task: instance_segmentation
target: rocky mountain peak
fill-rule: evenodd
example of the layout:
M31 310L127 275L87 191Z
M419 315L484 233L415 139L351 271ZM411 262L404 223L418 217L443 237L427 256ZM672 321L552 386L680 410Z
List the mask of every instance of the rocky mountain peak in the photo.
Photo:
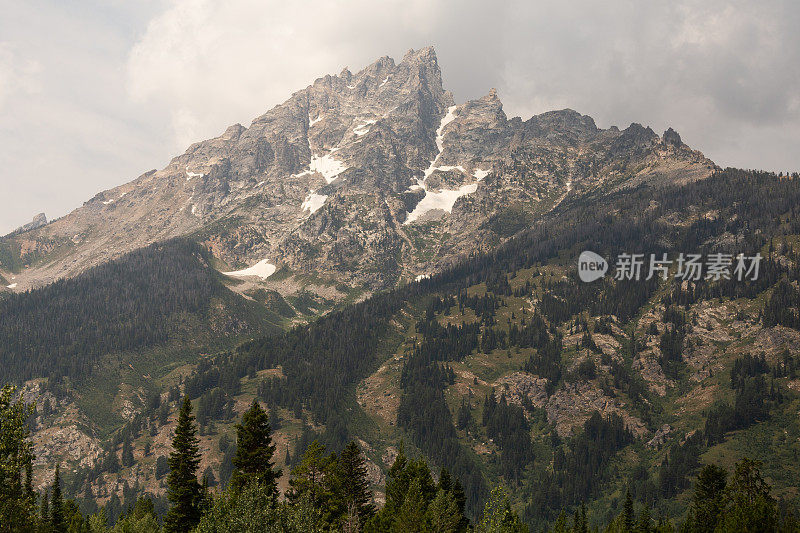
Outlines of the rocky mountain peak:
M217 137L193 144L161 170L148 172L130 183L99 193L83 207L47 226L24 230L25 250L39 258L63 249L57 260L43 261L15 276L20 291L74 274L140 246L177 236L188 236L205 244L229 271L265 263L297 274L312 273L343 283L380 289L417 275L431 273L466 253L506 238L509 230L490 223L513 206L515 220L525 221L541 215L571 195L618 179L697 179L709 174L714 164L686 147L665 152L663 144L679 142L678 133L666 133L664 142L650 129L635 123L623 131L598 129L592 118L569 109L542 113L525 121L508 118L495 88L482 97L456 106L452 94L446 90L434 48L411 49L399 63L383 56L356 73L344 68L339 75L326 75L244 126L235 123Z
M45 213L39 213L33 218L31 222L27 223L13 231L12 234L22 233L28 231L34 230L47 225L48 221Z
M679 147L683 144L680 136L674 129L670 127L664 133L662 137L664 144Z

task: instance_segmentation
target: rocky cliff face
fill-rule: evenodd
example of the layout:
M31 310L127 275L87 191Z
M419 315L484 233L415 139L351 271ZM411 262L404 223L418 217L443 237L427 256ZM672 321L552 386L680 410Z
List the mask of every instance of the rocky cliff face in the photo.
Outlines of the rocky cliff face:
M163 169L147 172L130 183L102 192L66 217L6 238L4 245L14 260L0 258L0 274L14 274L15 290L24 290L70 276L136 248L171 237L188 236L206 244L221 262L221 270L243 269L257 264L263 267L237 274L262 276L281 269L290 274L308 274L372 290L431 273L466 252L490 247L527 225L568 197L649 182L697 180L710 174L714 164L682 143L679 135L670 129L662 137L635 123L625 130L597 128L592 119L570 110L549 112L529 119L507 118L494 89L483 98L454 106L453 96L443 88L440 69L433 48L408 52L399 64L385 56L356 74L344 69L339 75L320 78L245 127L232 125L219 137L194 144Z

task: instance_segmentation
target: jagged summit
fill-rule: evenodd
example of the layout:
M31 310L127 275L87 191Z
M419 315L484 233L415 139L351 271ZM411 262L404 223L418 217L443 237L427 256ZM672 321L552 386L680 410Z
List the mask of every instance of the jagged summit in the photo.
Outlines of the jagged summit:
M258 272L312 273L340 283L378 288L434 271L455 260L460 254L492 246L567 198L606 187L610 190L645 181L685 181L708 176L714 164L684 145L672 129L659 138L651 129L635 124L622 131L598 129L592 118L568 109L540 114L525 121L508 118L495 88L482 98L458 104L445 88L434 48L410 49L399 63L386 55L355 73L346 68L337 75L325 75L254 120L248 127L235 123L217 137L196 143L162 169L148 172L129 183L100 193L69 215L41 228L30 228L13 237L19 250L16 290L23 290L73 275L133 249L171 237L186 236L208 246L225 272L237 272L259 264L273 267ZM489 223L513 210L512 226ZM0 275L13 266L0 263Z

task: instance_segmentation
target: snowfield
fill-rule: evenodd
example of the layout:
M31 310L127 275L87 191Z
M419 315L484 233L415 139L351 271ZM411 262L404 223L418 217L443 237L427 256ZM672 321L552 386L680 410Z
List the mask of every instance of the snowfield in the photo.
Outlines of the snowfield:
M304 201L301 205L302 210L305 211L307 210L312 214L321 208L324 204L327 198L327 195L323 195L317 194L314 190L310 190Z
M426 195L408 215L403 225L412 223L430 210L440 209L450 214L454 205L457 200L462 197L476 192L478 186L476 183L465 185L456 190L442 190L435 192L426 190Z
M264 280L276 272L276 265L269 263L267 259L260 261L254 265L244 269L230 272L222 272L224 275L236 277L258 277Z
M348 168L346 165L334 158L329 154L322 156L312 155L310 166L310 172L319 172L330 185L338 176L340 174Z
M465 168L461 165L448 165L436 166L436 162L443 151L444 128L456 118L455 111L458 106L451 106L441 121L436 133L436 144L439 152L424 172L424 178L418 181L418 186L411 185L410 190L424 189L426 194L413 210L407 216L402 225L407 225L414 222L427 212L438 209L450 213L456 201L461 197L476 192L478 183L464 185L455 190L443 189L435 192L427 189L426 184L427 178L436 171L448 171L457 170L466 174Z

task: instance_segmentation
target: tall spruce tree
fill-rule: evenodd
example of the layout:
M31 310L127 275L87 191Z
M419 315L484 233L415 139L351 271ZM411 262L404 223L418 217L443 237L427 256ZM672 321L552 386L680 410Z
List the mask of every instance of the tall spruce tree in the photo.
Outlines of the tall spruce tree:
M710 533L716 530L724 505L724 500L727 474L725 470L715 465L711 464L703 467L697 477L694 494L692 509L692 530L698 533Z
M355 442L351 441L344 449L339 458L339 467L338 471L340 478L339 486L341 487L343 503L346 509L354 508L358 514L360 523L364 524L375 512L375 507L372 502L372 498L367 477L367 470L361 450Z
M32 444L28 438L30 430L27 420L35 410L35 405L26 405L14 387L4 386L0 391L0 524L20 524L23 531L26 524L33 524L35 520L35 498L31 486L31 465L33 457ZM21 474L25 470L25 483L23 487Z
M277 481L282 471L274 469L273 456L276 448L272 441L269 417L255 399L250 408L244 413L241 423L236 425L237 435L237 444L236 453L233 459L234 470L231 479L231 484L234 490L240 490L246 483L255 482L263 485L274 498L278 496Z
M180 410L173 443L173 450L168 459L170 471L167 478L168 488L167 495L171 505L164 522L164 530L168 533L184 533L195 527L199 521L202 496L201 486L197 479L197 470L200 462L199 443L190 400L187 395Z
M45 492L42 494L41 499L39 515L42 522L45 523L49 523L50 517L49 503L50 501L49 494L49 490L45 489Z
M66 533L67 527L64 516L64 506L60 482L60 469L59 465L56 465L55 474L51 493L50 512L50 522L51 530L55 533Z

